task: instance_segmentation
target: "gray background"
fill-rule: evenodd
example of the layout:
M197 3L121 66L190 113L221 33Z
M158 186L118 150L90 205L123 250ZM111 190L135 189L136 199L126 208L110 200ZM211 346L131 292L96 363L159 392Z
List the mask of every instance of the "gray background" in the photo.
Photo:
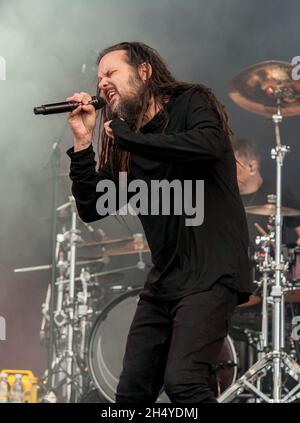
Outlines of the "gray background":
M156 48L165 59L179 79L201 82L213 88L228 109L232 126L237 136L254 138L260 143L263 155L263 174L274 177L274 163L268 155L274 141L272 123L262 117L246 112L231 102L228 96L228 83L242 68L266 60L284 60L290 62L293 56L299 55L300 17L300 2L296 0L171 0L87 0L0 0L0 53L7 61L7 81L0 81L0 132L1 174L0 193L1 197L0 220L0 314L7 319L7 341L0 343L0 368L20 368L31 369L40 377L46 365L46 350L39 343L39 331L41 320L41 305L44 300L50 273L46 271L14 275L13 268L49 263L51 259L51 167L45 167L54 141L61 139L62 164L60 170L62 174L68 172L68 159L64 153L71 144L71 135L65 123L65 115L50 117L35 117L32 112L33 106L63 100L75 91L95 92L96 74L95 61L99 50L116 42L127 40L140 40ZM300 117L285 119L282 129L283 141L292 147L293 152L287 159L284 171L285 181L299 192L299 143ZM120 225L113 216L92 226L96 229L102 228L110 236L126 235L140 230L140 226L134 217L127 219L127 226ZM61 176L59 190L59 204L67 202L70 186L67 176ZM124 275L124 280L136 286L144 280L143 272L133 271ZM112 259L110 267L137 262L134 257ZM91 238L87 232L82 233L87 240Z

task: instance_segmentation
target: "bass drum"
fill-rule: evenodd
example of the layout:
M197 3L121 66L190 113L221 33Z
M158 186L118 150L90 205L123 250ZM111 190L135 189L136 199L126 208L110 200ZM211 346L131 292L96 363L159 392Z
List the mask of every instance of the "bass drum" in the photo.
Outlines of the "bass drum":
M110 403L115 403L115 395L122 367L123 358L125 351L127 337L129 330L137 305L141 288L135 288L121 295L110 303L104 309L95 322L91 332L88 347L88 362L90 374L95 385L102 397ZM225 340L217 362L215 367L215 371L211 378L211 387L217 396L220 394L236 380L238 371L237 355L231 338L228 336ZM163 389L157 401L158 402L170 402Z

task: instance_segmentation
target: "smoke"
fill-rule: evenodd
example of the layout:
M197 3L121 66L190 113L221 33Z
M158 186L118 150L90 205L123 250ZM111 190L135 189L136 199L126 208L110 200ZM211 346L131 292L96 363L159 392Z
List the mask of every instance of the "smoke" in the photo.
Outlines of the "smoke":
M238 136L253 138L260 142L264 157L263 170L267 175L272 174L274 167L269 151L274 142L273 125L260 116L248 113L232 103L227 94L229 81L244 67L265 60L274 59L290 61L292 57L299 54L299 24L300 3L296 0L283 1L279 0L225 0L138 0L88 0L43 0L1 0L0 5L0 55L6 60L6 81L0 81L1 98L0 107L0 130L1 176L0 193L2 201L0 215L1 222L0 247L2 273L0 277L0 315L7 315L7 341L5 342L3 364L23 367L30 366L38 372L46 365L37 341L41 307L49 278L49 273L17 275L12 272L14 268L50 262L51 245L51 220L52 202L51 149L54 142L60 140L61 160L60 173L67 174L69 163L65 153L71 144L71 134L66 124L66 116L38 117L33 115L32 108L38 105L63 100L74 92L83 91L96 92L96 73L95 64L98 51L116 42L128 40L138 40L149 44L159 51L179 79L202 82L214 89L228 109L233 129ZM287 119L283 126L283 141L291 146L294 154L287 157L286 180L290 185L296 180L299 157L299 117ZM126 234L130 231L140 231L139 223L134 220L129 221L129 228L116 224L114 219L99 223L111 237ZM59 203L67 202L70 192L70 185L67 177L61 177L59 185Z

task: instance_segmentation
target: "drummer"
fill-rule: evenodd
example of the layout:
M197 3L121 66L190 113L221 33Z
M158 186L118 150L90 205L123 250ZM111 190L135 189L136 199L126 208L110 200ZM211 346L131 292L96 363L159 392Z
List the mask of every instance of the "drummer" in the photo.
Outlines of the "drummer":
M268 195L276 195L276 181L271 181L262 177L260 166L261 162L261 155L257 145L254 141L246 139L234 139L232 143L236 160L238 185L244 206L259 206L268 204ZM283 233L282 240L283 244L294 243L300 244L300 216L298 217L283 217ZM257 227L256 223L267 232L268 216L247 213L247 218L249 230L250 244L254 247L255 239L260 233ZM300 210L300 203L292 192L283 187L282 194L282 206L295 209Z

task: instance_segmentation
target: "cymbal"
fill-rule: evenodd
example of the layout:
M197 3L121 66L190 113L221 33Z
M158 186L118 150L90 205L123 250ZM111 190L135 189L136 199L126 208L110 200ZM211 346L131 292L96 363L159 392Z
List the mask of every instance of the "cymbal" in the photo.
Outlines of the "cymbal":
M76 266L91 265L96 265L99 263L106 264L107 262L106 258L99 255L99 256L89 259L82 261L76 261ZM29 267L19 268L14 269L15 274L16 273L27 272L43 270L47 270L52 269L52 264L48 264L46 265L41 265Z
M122 255L134 254L141 253L146 253L150 252L149 246L148 245L146 241L140 242L131 241L124 246L119 248L112 249L107 251L102 251L98 253L89 255L87 256L80 256L81 259L90 260L95 259L101 257L106 257Z
M271 60L253 65L243 70L236 76L232 79L229 89L229 95L233 101L241 107L251 112L270 117L277 112L277 99L281 98L281 112L283 116L289 116L300 115L300 81L293 80L291 73L294 66L288 62Z
M110 245L110 244L119 243L126 241L130 241L133 240L133 237L123 237L121 238L112 239L108 238L105 238L99 241L95 241L83 242L79 244L78 245L79 248L85 248L101 246Z
M246 213L251 214L253 214L265 216L275 216L276 212L276 205L274 204L263 204L265 205L260 205L246 206L245 209ZM287 217L298 216L300 215L300 211L295 209L284 207L282 207L282 216Z

